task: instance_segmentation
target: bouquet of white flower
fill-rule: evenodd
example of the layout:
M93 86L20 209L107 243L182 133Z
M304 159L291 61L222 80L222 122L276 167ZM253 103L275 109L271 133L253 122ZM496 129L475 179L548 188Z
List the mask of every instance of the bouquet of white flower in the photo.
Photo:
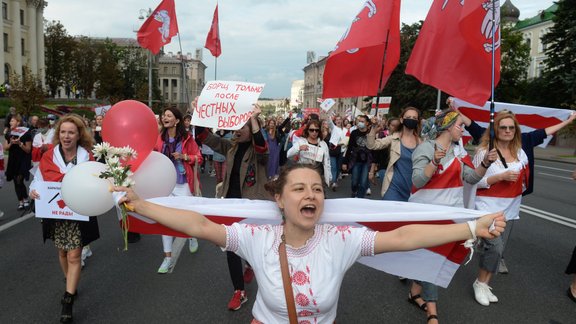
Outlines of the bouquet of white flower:
M128 146L120 148L114 147L104 141L103 143L95 145L92 152L96 160L104 160L106 166L105 170L99 176L100 178L110 180L114 186L133 187L135 183L132 178L133 173L130 169L129 161L135 159L138 153ZM127 240L127 236L129 227L127 213L127 208L123 203L120 207L122 216L121 221L121 225L123 233L123 237L125 245L124 250L127 250L128 243Z

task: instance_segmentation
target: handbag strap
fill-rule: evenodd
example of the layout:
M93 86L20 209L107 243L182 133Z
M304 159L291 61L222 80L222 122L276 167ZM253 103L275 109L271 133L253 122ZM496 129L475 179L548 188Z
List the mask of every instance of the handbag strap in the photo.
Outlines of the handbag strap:
M279 246L279 251L281 270L286 302L288 312L289 322L291 324L298 324L296 310L291 281L288 268L288 264L286 248L285 238L284 234L281 235L282 240Z

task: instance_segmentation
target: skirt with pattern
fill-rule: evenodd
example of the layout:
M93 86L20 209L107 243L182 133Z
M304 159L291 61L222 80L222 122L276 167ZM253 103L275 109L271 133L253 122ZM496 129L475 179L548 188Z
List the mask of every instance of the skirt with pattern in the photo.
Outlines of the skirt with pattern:
M79 226L79 222L75 221L63 220L58 221L54 222L49 238L55 243L56 248L60 249L68 251L83 247L82 246L81 234Z

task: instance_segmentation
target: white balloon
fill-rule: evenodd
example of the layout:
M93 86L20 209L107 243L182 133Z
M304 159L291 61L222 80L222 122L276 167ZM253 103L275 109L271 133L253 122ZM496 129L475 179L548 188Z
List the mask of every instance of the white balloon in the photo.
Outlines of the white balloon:
M105 179L99 178L100 173L105 170L105 165L101 163L93 161L89 161L77 165L67 172L62 181L61 192L63 199L68 207L79 214L87 216L96 216L104 214L114 206L114 201L110 190L111 182Z
M175 187L177 178L175 166L171 160L163 154L155 151L152 151L135 172L132 178L135 181L134 190L137 195L144 199L169 196Z

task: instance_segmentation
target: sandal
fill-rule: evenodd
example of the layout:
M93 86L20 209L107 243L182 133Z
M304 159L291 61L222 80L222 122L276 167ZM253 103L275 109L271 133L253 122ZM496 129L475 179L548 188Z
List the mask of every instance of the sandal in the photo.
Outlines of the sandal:
M408 301L413 304L419 308L424 311L427 311L427 307L426 303L422 298L420 294L414 295L410 294L412 293L410 291L408 297L409 297ZM422 299L423 303L421 304L420 305L417 301L417 299Z
M433 314L431 316L430 314L427 318L427 322L429 322L431 320L436 319L438 322L438 316Z

